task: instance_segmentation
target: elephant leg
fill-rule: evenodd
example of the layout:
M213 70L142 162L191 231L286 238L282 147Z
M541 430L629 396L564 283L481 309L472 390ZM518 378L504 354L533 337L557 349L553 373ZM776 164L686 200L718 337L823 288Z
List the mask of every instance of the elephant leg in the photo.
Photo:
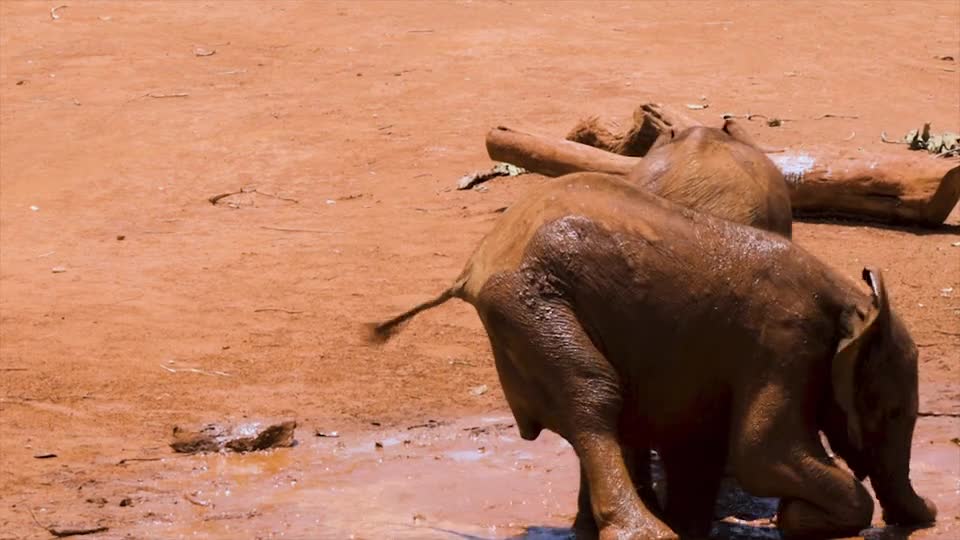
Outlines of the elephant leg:
M624 445L623 452L631 479L643 504L652 512L662 519L662 508L658 497L653 487L653 478L651 468L651 451L648 446L637 446L632 445Z
M594 519L597 524L601 540L628 539L677 539L677 535L643 505L633 486L616 437L611 433L607 434L589 433L576 436L574 446L581 460L583 469L586 473L590 502Z
M580 470L580 482L578 496L578 508L576 517L574 521L573 528L575 537L579 540L596 538L599 532L593 514L588 481L586 472L581 465Z
M559 391L555 404L558 432L571 443L580 460L593 517L601 540L630 539L664 539L677 537L670 529L644 506L633 483L617 430L622 405L621 400L622 393L616 373L575 321L570 319L566 328L559 328L555 320L543 349L544 359L549 358L549 369L543 371Z
M632 482L643 504L658 518L663 519L660 503L652 485L650 451L647 447L635 447L621 444L622 453ZM578 496L578 511L573 526L576 538L595 538L598 533L596 523L593 517L588 484L585 472L581 466L580 473L580 484Z
M745 490L756 496L780 497L782 501L778 516L778 525L785 538L821 538L853 536L870 525L874 507L873 500L860 481L835 464L827 455L814 429L807 433L799 431L812 424L795 411L773 410L761 407L756 413L741 416L741 427L734 430L736 443L731 448L731 455L737 480ZM778 403L772 399L782 399L778 389L770 388L767 395L754 396L753 403Z
M778 514L778 524L785 538L820 538L834 536L854 536L862 530L870 526L874 508L873 499L860 481L844 470L838 467L826 456L821 446L822 457L810 451L805 459L797 457L778 468L778 473L770 478L792 483L787 493L781 497L783 501Z
M505 392L523 394L507 398L516 408L531 411L538 422L564 437L576 451L583 473L581 495L582 511L588 501L601 540L677 538L675 534L642 504L632 483L619 441L618 424L622 407L623 393L617 372L605 357L598 351L570 308L561 301L551 301L512 287L508 277L498 284L485 286L483 294L491 299L482 315L493 342L501 349L500 360L511 365L498 366L502 381L506 375Z
M709 535L713 520L716 501L725 466L725 448L715 449L712 444L688 444L681 448L674 447L661 453L666 473L666 500L664 518L668 525L686 538L705 538Z

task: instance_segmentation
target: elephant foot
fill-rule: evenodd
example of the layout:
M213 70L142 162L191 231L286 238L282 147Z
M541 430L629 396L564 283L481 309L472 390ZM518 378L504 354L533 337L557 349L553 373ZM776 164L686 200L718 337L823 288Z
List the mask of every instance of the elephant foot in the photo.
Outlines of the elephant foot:
M937 513L937 507L929 498L917 496L905 504L899 504L895 506L883 507L883 519L888 524L892 524L908 526L921 526L930 524L936 521Z
M578 511L572 527L575 540L594 540L598 538L599 532L594 518L591 512Z
M643 522L638 524L624 525L609 524L600 531L591 511L578 511L572 526L575 540L659 540L679 540L679 535L665 525L659 523Z
M777 524L784 538L790 539L799 538L828 538L857 536L860 531L870 526L873 507L871 500L860 508L850 508L846 515L830 515L818 507L804 500L798 499L782 499L780 505L777 516Z
M661 525L650 523L646 523L638 526L624 526L608 525L601 530L599 536L599 540L679 540L679 536L669 528Z

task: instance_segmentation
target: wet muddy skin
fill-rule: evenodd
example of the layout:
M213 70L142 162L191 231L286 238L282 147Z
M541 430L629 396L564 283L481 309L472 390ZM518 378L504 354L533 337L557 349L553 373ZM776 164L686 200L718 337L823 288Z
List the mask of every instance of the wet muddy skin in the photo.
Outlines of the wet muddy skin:
M311 429L299 428L297 447L249 454L212 454L170 458L161 463L137 464L148 478L128 487L138 492L137 512L142 518L111 529L111 538L263 538L558 539L572 537L569 526L575 512L577 469L573 450L558 436L546 432L535 442L521 441L509 415L424 423L417 427L388 429L373 427L368 432L338 433L336 437L316 437ZM875 528L864 532L867 539L924 538L956 538L960 533L960 506L958 500L960 449L951 439L960 435L960 426L951 418L922 418L914 440L913 479L920 492L936 500L941 516L935 528L916 531L881 527L879 506L875 514ZM712 538L780 538L770 519L776 509L777 499L755 499L727 484L717 506L718 519ZM114 485L119 481L102 479Z

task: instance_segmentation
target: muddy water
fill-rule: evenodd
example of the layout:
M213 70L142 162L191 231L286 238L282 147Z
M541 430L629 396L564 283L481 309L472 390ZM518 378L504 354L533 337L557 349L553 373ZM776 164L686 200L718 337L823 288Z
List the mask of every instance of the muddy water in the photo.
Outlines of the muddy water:
M481 417L387 431L373 426L365 433L340 433L338 437L315 437L311 431L300 428L297 447L247 455L222 454L170 459L168 469L150 482L152 492L182 496L150 497L150 512L128 532L133 536L173 538L306 538L529 539L554 540L571 536L568 527L576 510L577 468L573 450L559 437L546 433L534 442L520 441L510 417ZM921 419L915 440L913 478L919 491L937 501L942 515L938 527L911 533L913 538L960 538L959 506L960 448L949 440L960 432L954 419ZM732 488L722 495L717 515L730 517L714 526L714 538L780 538L768 520L776 508L776 499L754 499ZM865 532L868 539L906 538L910 531L876 528Z

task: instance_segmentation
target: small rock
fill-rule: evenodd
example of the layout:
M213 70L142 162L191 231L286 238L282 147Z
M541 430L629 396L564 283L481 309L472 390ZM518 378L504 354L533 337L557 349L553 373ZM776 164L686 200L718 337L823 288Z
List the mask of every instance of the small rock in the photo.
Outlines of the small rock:
M473 395L478 396L485 394L488 390L487 385L481 384L470 389L470 393Z
M108 501L105 498L101 497L98 497L94 498L86 498L85 502L93 504L95 504L101 507L107 504Z
M377 441L376 440L374 447L375 445L375 449L380 450L382 450L384 446L383 445L381 442Z
M49 459L58 457L58 455L54 453L40 453L42 454L37 454L33 456L36 459Z
M128 507L133 506L133 502L131 498L124 498L119 502L119 506L124 507Z
M953 247L960 247L960 242L955 242L950 245Z
M240 453L293 446L297 443L294 437L297 421L285 421L263 427L257 423L231 427L215 424L208 424L198 429L187 429L174 425L173 434L174 441L169 444L175 451L181 453L194 453L217 452L227 449Z
M32 205L29 207L31 211L35 211L33 212L39 211L40 208L39 207L35 205Z
M205 57L206 56L211 56L216 53L216 49L207 49L200 47L196 47L194 51L195 56Z
M122 241L125 239L125 235L117 235L115 240Z
M331 199L329 199L324 202L329 205L333 205L336 204L336 201Z
M415 524L426 520L425 516L419 513L415 513L412 518Z
M277 447L290 447L295 445L294 432L296 425L296 421L288 421L273 425L261 430L256 436L248 437L241 437L228 441L225 446L226 448L240 453L253 451L264 450Z
M317 437L332 438L338 438L340 434L336 431L332 431L326 432L318 430L314 433Z
M947 287L940 290L941 294L939 295L942 297L950 297L954 289L951 287Z
M56 266L51 268L52 273L64 273L67 271L65 267L61 266Z

